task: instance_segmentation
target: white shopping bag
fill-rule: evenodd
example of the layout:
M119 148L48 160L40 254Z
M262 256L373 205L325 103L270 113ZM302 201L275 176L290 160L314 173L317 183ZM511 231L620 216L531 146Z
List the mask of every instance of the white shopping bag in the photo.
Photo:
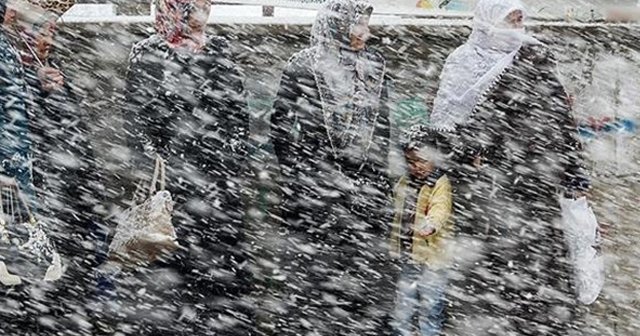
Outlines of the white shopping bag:
M141 204L128 209L120 215L115 235L109 247L110 258L129 265L143 264L151 262L158 258L161 253L174 251L179 247L175 230L172 221L173 202L171 194L165 190L165 164L161 157L157 155L154 173L149 192L149 197ZM155 188L160 183L160 192Z
M562 221L565 238L568 247L570 258L574 267L575 284L578 300L582 303L587 305L593 303L599 295L604 285L605 277L603 256L598 252L599 237L598 236L598 224L595 215L589 206L585 197L576 200L563 198L560 201L562 212Z

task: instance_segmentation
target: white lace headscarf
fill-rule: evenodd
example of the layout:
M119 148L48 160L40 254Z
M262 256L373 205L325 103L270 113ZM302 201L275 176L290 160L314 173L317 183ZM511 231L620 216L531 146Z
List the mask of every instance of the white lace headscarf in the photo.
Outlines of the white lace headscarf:
M311 44L314 51L314 73L321 100L325 123L333 151L338 156L365 157L373 139L385 70L384 64L380 64L369 50L353 50L350 46L350 36L358 22L370 16L373 10L371 5L365 1L357 0L327 0L319 11L311 31Z
M524 28L516 29L508 26L506 19L513 12L519 10L526 14L525 7L520 0L480 0L477 5L474 14L473 30L467 42L456 50L448 57L441 75L439 89L430 119L431 127L442 130L453 130L455 126L466 122L479 102L483 94L513 62L516 55L524 44L539 44L537 40L525 33Z

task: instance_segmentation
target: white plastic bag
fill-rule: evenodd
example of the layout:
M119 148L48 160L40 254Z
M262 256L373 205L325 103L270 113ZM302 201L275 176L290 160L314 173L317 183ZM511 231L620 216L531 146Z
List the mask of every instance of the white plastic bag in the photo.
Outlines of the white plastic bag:
M119 217L115 235L109 247L110 258L128 264L136 264L152 262L162 253L171 252L179 247L175 230L172 221L173 201L170 193L165 190L165 164L161 157L157 155L154 173L149 192L149 198L139 205L135 205L122 213ZM160 191L156 190L156 184L160 184Z
M45 281L55 281L60 279L64 273L60 256L46 233L43 223L38 221L31 211L29 203L22 193L17 182L12 178L0 175L0 284L7 286L13 286L22 284L23 280L32 280L41 279Z
M597 220L585 197L576 200L563 198L560 201L562 212L562 218L563 228L569 252L570 257L574 267L575 284L577 297L580 302L587 305L593 303L599 295L604 285L605 277L604 262L603 257L598 250L599 241Z

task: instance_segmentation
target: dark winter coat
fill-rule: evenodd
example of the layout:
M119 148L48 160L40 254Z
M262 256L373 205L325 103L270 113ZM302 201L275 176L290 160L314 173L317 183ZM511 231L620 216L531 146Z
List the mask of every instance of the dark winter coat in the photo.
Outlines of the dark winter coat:
M147 270L117 275L113 294L133 304L144 302L157 306L157 310L143 314L144 319L136 323L141 333L159 332L169 334L205 328L234 308L232 299L239 294L246 277L241 268L243 258L238 245L242 231L243 210L242 197L249 126L249 115L245 108L242 78L224 39L210 38L202 53L195 55L174 50L157 34L135 45L132 51L127 78L124 118L127 143L132 155L131 163L134 173L128 180L131 188L142 180L147 188L152 174L154 155L159 153L167 163L167 187L176 202L173 219L181 249L169 259L158 262ZM167 275L162 285L158 284L155 299L161 298L162 305L155 305L148 295L133 295L159 272ZM173 323L186 310L194 314L179 324Z
M103 196L104 191L100 173L100 164L96 159L90 138L92 133L87 122L88 116L83 114L81 97L82 93L78 93L79 88L68 82L68 76L63 87L51 93L43 91L35 67L26 67L27 75L34 102L30 120L33 129L34 155L34 173L42 215L54 218L57 222L54 233L58 246L64 246L68 253L61 251L64 255L71 254L83 258L95 251L85 251L80 245L96 238L91 237L91 233L102 219L104 212L98 210L105 207ZM94 266L96 261L90 261Z
M336 157L330 143L320 96L314 72L314 55L317 48L310 48L295 55L288 63L283 73L271 121L271 137L278 160L283 181L283 211L289 216L308 217L305 225L321 226L326 218L321 213L330 213L334 203L339 202L344 204L361 215L372 220L372 226L366 229L375 232L384 232L383 223L374 224L375 220L370 217L370 211L380 210L390 191L390 182L388 178L388 158L390 146L390 127L388 102L389 81L386 77L382 85L379 105L378 115L372 141L366 160L362 162L353 157ZM377 53L369 52L377 66L384 67L384 58ZM350 187L350 183L354 183L356 187ZM309 227L302 227L303 232Z
M282 229L287 233L281 260L286 281L279 293L287 313L280 317L277 332L282 335L292 335L306 331L303 320L316 321L312 329L337 335L350 333L363 334L374 329L384 335L384 316L390 299L385 295L392 293L390 287L390 271L387 267L386 239L391 220L389 199L390 185L387 174L390 134L388 102L389 80L385 77L381 84L378 109L367 111L377 115L370 145L365 158L337 154L331 142L317 78L314 69L317 46L297 53L288 63L283 73L271 121L271 139L280 165ZM380 54L366 50L371 63L384 73L384 60ZM329 297L334 297L347 306L336 307ZM332 315L335 309L346 309L349 313ZM358 324L345 323L350 319L359 320Z
M548 50L540 46L525 46L520 51L514 62L487 92L464 127L459 127L461 168L463 189L458 195L458 225L481 245L471 245L466 251L471 255L477 251L479 260L462 264L461 268L466 280L464 284L452 290L463 313L462 318L457 316L459 325L475 333L485 325L499 325L498 334L505 334L512 330L523 335L540 335L540 328L548 328L549 335L567 335L574 302L570 286L572 273L567 261L562 232L556 223L560 215L558 198L567 187L582 188L587 181L581 169L580 144L573 121L567 95L557 76L555 59ZM484 165L479 171L470 168L473 160L478 155L482 156Z

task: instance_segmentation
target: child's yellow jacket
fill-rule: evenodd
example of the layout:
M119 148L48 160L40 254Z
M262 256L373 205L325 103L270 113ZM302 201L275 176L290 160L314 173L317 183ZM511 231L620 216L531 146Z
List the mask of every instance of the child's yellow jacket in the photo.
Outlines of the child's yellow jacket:
M453 234L452 214L453 210L452 189L450 181L446 175L438 179L433 187L426 185L422 186L418 196L412 241L412 259L418 263L426 264L435 269L446 267L449 263L451 257L447 251L450 247L448 243ZM406 176L399 180L394 190L395 215L391 233L391 250L393 256L399 256L401 252L401 238L403 214L405 203L408 180ZM425 239L417 235L418 231L423 227L425 223L429 223L436 228L436 233Z

